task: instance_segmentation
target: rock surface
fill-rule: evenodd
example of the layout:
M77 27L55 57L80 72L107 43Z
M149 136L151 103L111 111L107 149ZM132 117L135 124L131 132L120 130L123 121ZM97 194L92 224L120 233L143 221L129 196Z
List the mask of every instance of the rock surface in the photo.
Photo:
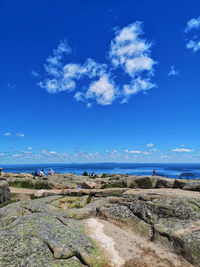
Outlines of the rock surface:
M200 266L200 197L199 192L191 192L179 189L142 189L111 188L107 189L68 189L62 190L64 195L50 196L27 201L22 201L10 204L0 209L0 266L77 266L106 267L113 266L117 267L124 266L193 266ZM146 179L142 186L146 187L146 183L152 183L152 179ZM115 261L112 261L114 255Z
M8 200L9 200L10 196L10 190L8 184L5 180L0 180L0 204Z
M167 178L159 176L142 176L120 175L116 175L108 176L104 178L98 177L93 178L85 176L81 176L73 174L57 174L40 178L40 177L34 178L31 174L19 173L21 174L8 173L4 173L3 176L8 182L10 186L19 187L38 189L72 189L76 188L81 185L82 188L89 189L93 188L97 189L114 188L141 188L145 189L160 188L180 188L185 190L200 191L200 180L189 180L175 179Z

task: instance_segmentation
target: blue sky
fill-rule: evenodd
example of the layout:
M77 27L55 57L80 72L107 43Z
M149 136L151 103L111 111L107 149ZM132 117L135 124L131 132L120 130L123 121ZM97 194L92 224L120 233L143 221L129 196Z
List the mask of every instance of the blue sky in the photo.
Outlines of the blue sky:
M1 121L0 132L0 163L73 162L175 162L200 162L200 109L199 105L200 95L200 4L199 0L187 1L165 1L147 0L127 1L57 0L29 1L1 0L0 5L0 116Z

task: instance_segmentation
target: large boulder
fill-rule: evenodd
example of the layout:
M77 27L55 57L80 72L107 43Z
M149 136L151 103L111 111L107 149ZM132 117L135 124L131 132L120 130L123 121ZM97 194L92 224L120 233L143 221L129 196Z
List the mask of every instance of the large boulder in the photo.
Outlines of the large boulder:
M156 183L158 178L154 176L138 176L135 180L136 187L141 188L147 189L154 188L155 188Z
M156 188L173 188L174 184L174 181L176 180L169 178L158 178L156 185Z
M187 181L189 182L185 185L184 185L182 189L184 190L195 191L200 191L200 181Z
M86 181L82 183L82 188L87 189L91 189L95 188L96 184L97 183Z
M7 182L8 181L2 180L0 180L0 204L8 200L9 200L10 196L10 191L9 186Z
M178 188L182 189L186 184L187 186L188 181L186 180L180 179L176 179L174 182L173 188Z

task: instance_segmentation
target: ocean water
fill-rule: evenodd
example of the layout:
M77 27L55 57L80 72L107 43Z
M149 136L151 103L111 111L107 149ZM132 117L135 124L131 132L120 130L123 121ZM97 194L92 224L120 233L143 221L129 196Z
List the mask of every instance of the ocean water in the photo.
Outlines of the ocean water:
M180 178L181 175L183 179L187 178L192 179L200 178L200 164L146 164L124 163L90 163L86 164L32 164L28 165L28 164L20 165L22 164L14 165L1 165L3 172L11 172L18 173L22 172L31 173L37 169L38 171L42 169L48 173L51 167L55 172L62 173L72 173L80 175L85 171L89 172L87 173L93 172L96 174L104 173L108 174L112 174L116 173L120 174L141 175L152 175L153 170L155 169L158 175L159 175L171 178Z

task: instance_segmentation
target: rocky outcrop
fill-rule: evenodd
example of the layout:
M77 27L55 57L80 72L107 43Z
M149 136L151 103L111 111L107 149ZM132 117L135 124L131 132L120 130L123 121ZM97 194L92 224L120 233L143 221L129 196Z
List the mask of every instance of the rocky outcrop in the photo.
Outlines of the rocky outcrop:
M200 180L188 180L176 179L168 178L160 176L143 176L121 175L115 175L109 176L102 178L100 177L94 178L72 174L57 174L49 176L41 177L34 178L32 175L23 173L17 174L8 173L4 173L3 177L7 180L10 186L19 187L38 189L74 189L81 185L85 189L89 189L96 188L94 189L117 188L141 188L145 189L160 188L178 188L186 190L200 191Z
M0 180L0 204L8 200L9 200L10 196L10 192L8 184L5 180Z
M130 236L134 233L143 237L148 244L156 244L166 252L175 253L182 256L182 264L173 265L173 262L162 264L162 258L157 259L152 256L150 263L148 256L153 254L148 245L141 259L146 265L132 265L136 266L169 266L190 266L190 263L196 266L200 266L200 197L198 192L193 192L193 196L187 191L176 189L145 189L110 188L108 189L66 189L62 191L67 195L59 195L46 197L33 200L19 202L10 204L0 209L0 266L73 266L113 266L108 264L109 260L104 256L110 253L104 251L110 247L102 247L92 239L85 227L85 219L92 218L98 218L104 221L111 223L111 230L113 225L119 226L118 230L125 229ZM137 257L133 258L129 258L128 262L124 261L124 266L138 261ZM96 231L100 231L97 227ZM146 246L144 242L143 247ZM188 262L184 261L185 258Z
M84 181L82 184L82 188L87 189L92 189L96 187L96 183L87 181Z

